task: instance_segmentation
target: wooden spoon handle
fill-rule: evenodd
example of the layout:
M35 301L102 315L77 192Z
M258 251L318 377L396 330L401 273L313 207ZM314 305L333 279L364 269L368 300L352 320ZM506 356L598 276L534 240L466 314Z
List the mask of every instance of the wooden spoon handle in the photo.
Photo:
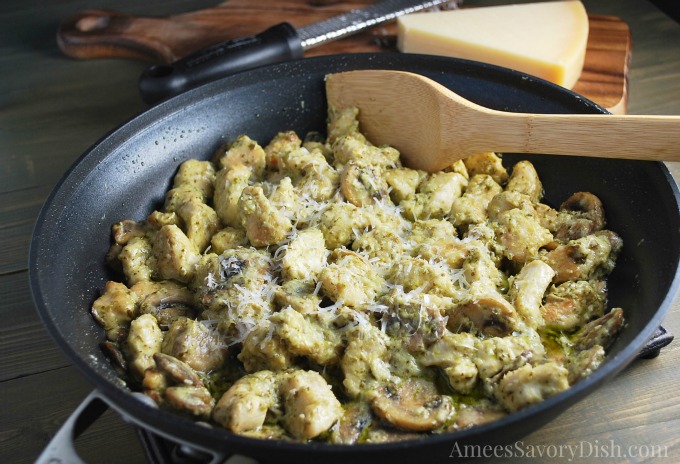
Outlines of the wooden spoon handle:
M554 115L532 114L513 114L494 112L498 119L487 126L487 145L490 138L499 144L498 151L525 153L565 154L595 157L666 161L680 161L680 116L624 115Z

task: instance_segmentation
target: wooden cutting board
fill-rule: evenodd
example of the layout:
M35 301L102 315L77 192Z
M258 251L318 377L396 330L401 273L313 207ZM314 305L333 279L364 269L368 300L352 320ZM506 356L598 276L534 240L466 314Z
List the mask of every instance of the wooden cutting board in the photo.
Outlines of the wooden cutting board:
M135 16L111 10L88 10L70 17L62 22L57 33L58 46L68 56L80 59L105 58L132 58L157 63L169 63L209 45L231 39L254 34L283 21L299 27L373 3L369 0L356 0L349 2L334 0L262 0L255 2L248 0L228 0L210 8L167 17ZM590 15L590 31L584 69L574 90L614 113L623 114L627 110L628 71L631 52L631 40L628 25L616 16ZM339 53L396 51L396 27L393 23L308 50L305 56ZM443 8L455 8L457 2L453 1Z

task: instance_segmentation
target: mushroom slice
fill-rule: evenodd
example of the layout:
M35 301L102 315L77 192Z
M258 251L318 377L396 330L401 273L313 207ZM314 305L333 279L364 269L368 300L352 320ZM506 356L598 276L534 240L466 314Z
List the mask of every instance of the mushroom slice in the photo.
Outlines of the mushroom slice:
M448 397L437 394L433 384L424 380L409 379L398 385L383 386L375 392L371 404L373 411L382 419L396 427L407 431L420 432L428 432L443 426L450 418L454 410L453 405Z
M165 389L164 397L167 405L176 410L187 413L191 415L205 420L209 419L211 413L214 406L215 402L207 388L200 386L172 386Z
M187 364L172 356L157 351L153 356L157 368L164 373L176 384L182 384L190 386L202 386L202 382L196 372Z
M586 350L598 345L602 346L606 350L608 349L624 325L623 309L619 308L613 308L610 312L599 318L585 325L575 336L574 349L578 351Z

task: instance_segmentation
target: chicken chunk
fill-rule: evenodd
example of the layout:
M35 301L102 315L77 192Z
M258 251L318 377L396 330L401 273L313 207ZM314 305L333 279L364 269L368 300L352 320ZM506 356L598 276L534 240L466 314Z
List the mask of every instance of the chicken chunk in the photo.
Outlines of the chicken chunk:
M246 135L240 135L233 141L220 148L216 155L220 168L229 170L238 165L247 167L253 174L257 178L261 178L266 164L266 157L264 149L255 141Z
M237 228L242 228L240 212L238 206L239 200L244 189L248 184L253 172L245 166L241 165L237 165L230 169L222 169L217 172L215 183L215 190L213 198L213 202L215 210L219 218L225 225Z
M251 244L258 247L276 244L284 240L293 227L291 221L280 211L273 207L265 195L261 187L253 186L249 186L244 188L238 204L239 210L242 216L242 226L246 229L246 234Z
M542 303L544 295L555 274L554 270L547 264L539 260L534 260L523 266L520 272L513 281L510 292L514 306L519 314L528 326L535 329L544 326L545 322L542 315Z
M288 306L272 316L270 320L274 325L277 334L285 343L292 354L309 358L322 365L338 363L342 342L336 331L325 329L312 315L305 316Z
M131 321L138 315L138 298L136 294L128 289L124 284L112 281L107 281L103 294L94 301L91 310L92 314L95 319L106 332L107 338L112 341L117 341L124 340L127 335Z
M198 321L186 318L180 318L173 322L163 340L162 347L162 352L185 362L195 370L205 372L218 368L224 363L227 353L226 347L214 331L210 330L206 325Z
M128 336L126 342L126 346L129 358L129 365L132 372L138 379L142 379L146 370L155 367L154 355L161 351L161 347L163 340L163 335L155 317L150 314L144 314L131 322Z
M178 216L182 219L184 226L184 230L188 239L191 241L196 249L202 252L210 243L212 236L221 227L220 222L216 212L211 207L204 203L196 200L191 200L181 205L177 211Z
M348 330L346 335L347 339L347 345L340 363L344 376L343 384L347 393L353 398L357 398L373 390L377 385L387 383L392 377L389 365L389 358L388 339L380 330L370 325L359 325Z
M340 418L343 412L342 406L333 393L331 387L320 374L314 371L295 370L283 376L279 389L285 413L282 420L285 428L293 437L302 440L308 440L316 437L329 430Z
M420 219L442 218L450 213L454 200L460 197L465 189L469 185L467 179L459 173L453 172L441 172L432 174L427 177L419 184L415 196L407 198L401 201L400 205L403 209L406 217L413 220Z
M188 238L180 228L174 225L168 225L162 227L155 235L152 244L152 251L158 267L158 273L162 279L172 279L186 283L192 280L195 273L195 268L201 258L194 245Z
M282 276L285 280L302 279L315 279L326 264L326 260L329 253L325 246L325 242L323 234L318 228L308 228L296 234L287 247L281 261L282 271Z
M279 380L277 375L271 371L263 370L245 376L236 381L219 399L212 412L212 418L219 424L235 433L240 434L260 429L264 424L268 414L280 409L280 403L278 391Z
M566 390L569 386L567 369L553 362L536 365L526 364L515 370L508 372L501 380L496 391L496 396L503 406L510 411L517 411L542 401L549 397Z
M340 301L347 306L355 307L368 304L375 300L378 293L384 283L383 279L376 273L365 259L356 253L349 251L336 252L332 257L333 262L322 269L319 279L323 293L336 302Z

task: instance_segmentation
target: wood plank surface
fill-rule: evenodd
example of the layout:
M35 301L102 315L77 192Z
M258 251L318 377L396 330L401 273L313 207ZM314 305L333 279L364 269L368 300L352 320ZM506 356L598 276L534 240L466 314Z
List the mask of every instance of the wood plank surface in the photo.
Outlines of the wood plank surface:
M368 0L356 0L352 2L289 0L285 1L267 0L252 2L244 0L229 0L212 7L164 17L135 16L121 11L103 10L89 10L75 14L62 22L57 35L61 50L68 56L83 59L120 57L167 63L174 61L214 43L258 33L279 22L286 20L296 27L307 25L375 2ZM574 90L616 114L625 114L627 105L627 73L631 53L630 36L627 24L616 16L590 15L590 30L583 73ZM396 51L396 26L392 23L308 50L305 56L338 53ZM452 1L437 9L450 9L456 7L458 2Z
M96 140L146 108L137 91L137 79L148 63L124 59L98 60L68 60L58 47L55 36L61 21L83 10L112 8L138 16L162 18L216 6L216 0L117 0L114 4L108 0L4 0L0 5L0 81L3 85L0 96L0 319L0 456L3 463L32 463L59 427L93 388L67 360L45 330L33 306L28 283L27 256L31 230L41 204L68 167ZM624 448L631 446L657 446L666 452L660 460L639 455L603 459L587 454L571 461L578 463L680 463L680 398L675 394L680 380L680 343L676 340L655 359L638 361L608 383L543 428L521 439L524 446L544 447L612 442ZM645 0L583 0L590 14L620 17L629 27L633 46L629 77L628 112L638 114L680 114L680 27ZM77 441L78 452L88 463L148 463L132 428L115 414L109 412ZM676 299L662 324L680 337L680 302ZM466 0L466 6L510 3L506 0ZM569 460L533 457L530 463L555 463ZM680 163L667 163L674 177L680 180ZM326 8L337 8L337 2L315 1ZM267 19L271 23L283 19L278 12ZM474 463L495 462L499 460L474 459Z

